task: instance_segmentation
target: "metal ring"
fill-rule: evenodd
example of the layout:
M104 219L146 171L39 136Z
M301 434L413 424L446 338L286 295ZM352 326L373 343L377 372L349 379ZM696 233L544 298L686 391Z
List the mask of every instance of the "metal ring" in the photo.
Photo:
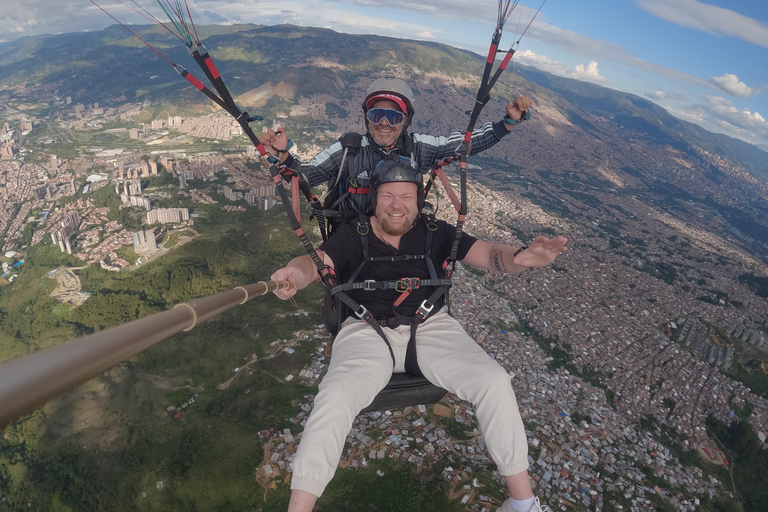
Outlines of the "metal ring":
M246 303L249 299L249 294L247 290L243 287L242 286L238 286L234 288L234 290L238 290L239 289L243 291L245 295L245 299L241 302L239 304L241 305ZM256 284L263 283L261 282L260 282Z
M358 224L357 231L361 236L366 236L368 233L369 235L369 228L368 224L365 224L364 226L360 224ZM362 230L361 232L361 227L365 227L364 232Z
M188 332L196 326L198 316L194 308L190 304L185 303L175 305L173 309L180 308L185 308L191 311L193 317L192 321L192 325L182 331L183 332Z

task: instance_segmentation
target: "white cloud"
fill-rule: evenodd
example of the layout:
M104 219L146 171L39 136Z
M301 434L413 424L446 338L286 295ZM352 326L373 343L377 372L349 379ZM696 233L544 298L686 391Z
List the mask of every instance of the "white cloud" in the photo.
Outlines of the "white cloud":
M726 74L719 77L713 76L710 80L713 84L723 91L733 96L745 98L750 98L761 92L760 88L751 88L739 80L737 76L733 74Z
M601 80L605 79L599 74L598 67L598 63L593 60L587 65L579 64L575 66L573 72L576 78L593 81Z
M665 109L671 114L677 117L697 124L701 124L705 121L705 117L703 113L699 110L684 110L676 109L672 107L665 107Z
M748 140L754 143L756 139L762 141L763 145L768 144L768 125L764 116L757 112L752 112L748 109L738 109L731 101L721 97L707 96L707 106L710 111L710 117L717 119L721 127L729 128L728 124L737 133L739 138Z
M768 24L748 17L731 10L701 2L697 0L636 0L638 7L653 15L672 23L707 32L714 34L732 36L763 47L768 48Z
M555 27L546 23L538 21L531 26L529 33L530 37L565 50L571 53L584 56L592 60L617 63L642 71L652 73L673 80L712 89L713 85L707 81L695 76L676 70L652 63L637 57L629 52L622 46L593 38L573 32Z
M554 74L562 76L566 76L567 72L567 66L561 62L552 59L543 55L539 55L530 50L523 50L515 53L514 59L524 65L529 65Z
M661 100L665 99L666 96L665 92L664 92L660 90L656 90L658 91L646 92L644 93L646 97L648 97L657 100Z
M423 38L431 39L435 39L435 36L429 31L423 31L419 33L418 32L417 36Z
M752 112L748 109L739 109L728 99L715 96L707 96L705 105L688 105L679 108L665 107L668 112L684 120L695 123L711 131L724 134L755 145L768 152L768 124L763 115L757 112Z
M557 75L581 80L592 81L601 81L605 79L600 75L598 69L598 62L592 61L588 64L579 64L571 68L561 62L555 60L543 55L539 55L530 50L523 50L515 53L515 59L522 64L531 66Z

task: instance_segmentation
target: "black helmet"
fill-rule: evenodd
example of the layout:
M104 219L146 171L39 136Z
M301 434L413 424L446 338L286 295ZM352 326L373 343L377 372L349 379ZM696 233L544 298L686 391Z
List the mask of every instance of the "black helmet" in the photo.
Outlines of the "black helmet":
M417 208L420 213L425 201L424 188L422 174L419 170L417 163L410 158L394 154L390 154L378 163L371 174L370 181L370 199L372 210L375 214L378 187L383 183L400 182L408 182L417 184Z

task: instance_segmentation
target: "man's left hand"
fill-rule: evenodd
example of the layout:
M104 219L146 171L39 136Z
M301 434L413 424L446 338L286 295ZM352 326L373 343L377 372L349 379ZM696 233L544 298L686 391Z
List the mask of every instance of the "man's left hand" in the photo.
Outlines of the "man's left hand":
M514 264L525 267L543 267L553 262L557 256L567 250L566 243L568 241L566 237L560 236L551 239L542 236L535 239L528 248L520 252L514 259Z
M513 102L509 103L505 106L508 116L515 121L519 121L523 114L525 112L529 110L533 104L533 100L528 97L521 96L521 97L516 98Z

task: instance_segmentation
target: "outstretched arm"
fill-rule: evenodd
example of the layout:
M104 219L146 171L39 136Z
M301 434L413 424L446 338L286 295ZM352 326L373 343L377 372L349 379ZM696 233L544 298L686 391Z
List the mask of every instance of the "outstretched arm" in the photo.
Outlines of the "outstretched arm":
M492 244L479 240L473 244L462 262L478 268L506 273L519 273L527 268L536 267L543 267L552 263L559 254L566 251L567 238L560 236L555 238L537 237L528 248L518 252L519 248L515 248L500 244Z
M455 132L447 137L438 137L430 135L416 134L412 135L417 146L416 156L419 162L421 172L426 173L433 167L435 163L442 160L466 151L464 140L465 132ZM514 127L501 120L494 123L487 122L473 131L471 138L471 155L477 154L488 149L498 143ZM529 110L532 106L533 102L529 97L520 96L505 106L506 114L516 121L520 119L524 112Z
M283 280L287 281L291 284L288 288L281 290L275 290L275 295L284 300L290 299L300 290L304 288L319 278L317 267L308 254L293 259L284 267L276 271L270 278L272 281ZM318 255L322 258L323 262L331 268L334 268L333 262L330 257L323 252L318 250Z

